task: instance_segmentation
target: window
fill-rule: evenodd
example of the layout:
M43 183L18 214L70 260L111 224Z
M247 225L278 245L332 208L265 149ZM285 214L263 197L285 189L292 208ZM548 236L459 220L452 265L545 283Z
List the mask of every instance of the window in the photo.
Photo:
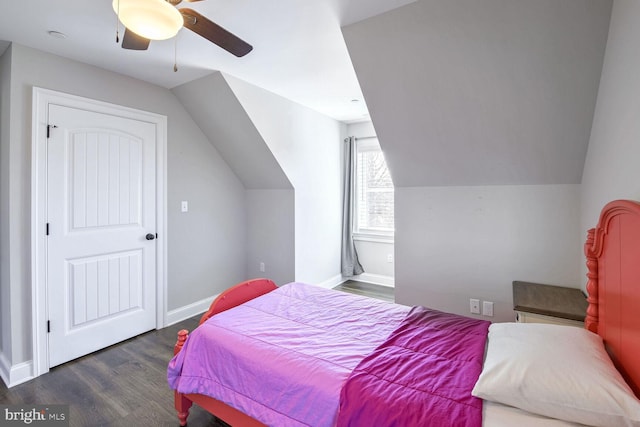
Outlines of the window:
M393 183L377 139L359 139L356 143L355 170L356 174L355 205L356 211L354 229L355 234L393 236L394 228L394 190Z

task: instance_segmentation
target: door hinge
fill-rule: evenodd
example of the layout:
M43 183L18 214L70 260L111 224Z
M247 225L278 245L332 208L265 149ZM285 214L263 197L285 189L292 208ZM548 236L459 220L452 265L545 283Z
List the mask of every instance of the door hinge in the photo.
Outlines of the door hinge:
M47 131L46 135L47 139L50 138L50 129L53 128L57 128L57 126L55 125L47 125Z
M50 333L51 329L50 328L50 320L47 320L47 333Z
M46 224L46 234L48 237L49 233L49 225L51 224L47 223Z

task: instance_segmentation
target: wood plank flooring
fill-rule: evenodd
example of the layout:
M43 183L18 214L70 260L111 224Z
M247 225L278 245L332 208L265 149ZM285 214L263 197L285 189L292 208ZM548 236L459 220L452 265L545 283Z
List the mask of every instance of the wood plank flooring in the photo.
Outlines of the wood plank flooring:
M390 302L395 302L394 289L395 288L351 280L349 280L333 288L334 289L379 299Z
M0 404L70 404L70 426L76 427L119 426L154 427L179 425L173 406L173 392L169 389L166 378L166 367L173 354L173 349L178 331L183 328L191 331L197 326L200 315L172 326L147 333L54 368L48 373L28 382L9 389L0 381ZM393 289L349 280L335 289L393 302ZM193 404L188 421L190 427L225 427L224 423Z
M9 389L0 381L0 404L70 404L70 426L86 427L103 426L178 426L179 424L173 405L173 391L169 389L166 378L166 367L172 356L177 333L181 329L193 330L197 326L200 315L161 330L150 332L54 368L50 372L31 381ZM218 427L227 426L205 411L193 404L188 421L191 427L205 426Z

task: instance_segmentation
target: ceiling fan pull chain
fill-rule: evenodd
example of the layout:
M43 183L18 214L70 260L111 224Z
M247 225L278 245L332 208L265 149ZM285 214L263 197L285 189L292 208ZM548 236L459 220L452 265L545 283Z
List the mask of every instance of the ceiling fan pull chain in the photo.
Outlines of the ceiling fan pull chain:
M116 25L116 43L119 43L119 7L120 1L118 0L117 5Z
M176 72L178 71L177 60L178 39L177 35L174 39L175 44L174 45L174 64L173 71Z

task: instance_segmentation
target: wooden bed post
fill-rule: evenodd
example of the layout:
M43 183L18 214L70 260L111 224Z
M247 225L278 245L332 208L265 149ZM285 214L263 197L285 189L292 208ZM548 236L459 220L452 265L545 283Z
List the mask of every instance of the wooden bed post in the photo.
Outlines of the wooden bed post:
M180 352L188 336L188 330L184 329L183 329L178 332L178 338L176 343L174 347L174 356Z
M588 305L585 322L585 328L591 332L598 333L598 277L598 263L597 256L593 250L595 239L595 229L588 230L588 234L584 249L585 257L586 255L587 275L588 280L587 283L586 288L588 295L587 299Z
M175 405L180 425L181 426L186 426L190 408L192 405L192 401L188 399L181 393L174 391Z
M188 399L181 393L174 391L174 405L177 412L178 417L180 426L186 426L189 413L189 411L192 405L192 401ZM185 329L178 331L178 338L176 343L174 347L174 355L180 352L188 336L188 331Z
M195 403L218 418L232 425L247 427L266 427L264 424L228 405L207 395L178 393L177 389L174 393L174 403L181 426L186 426L191 405ZM277 289L277 285L272 281L263 277L242 282L222 292L211 304L208 311L204 313L200 320L199 326L214 315L222 312ZM188 336L188 330L179 330L177 342L174 347L174 356L181 351Z

